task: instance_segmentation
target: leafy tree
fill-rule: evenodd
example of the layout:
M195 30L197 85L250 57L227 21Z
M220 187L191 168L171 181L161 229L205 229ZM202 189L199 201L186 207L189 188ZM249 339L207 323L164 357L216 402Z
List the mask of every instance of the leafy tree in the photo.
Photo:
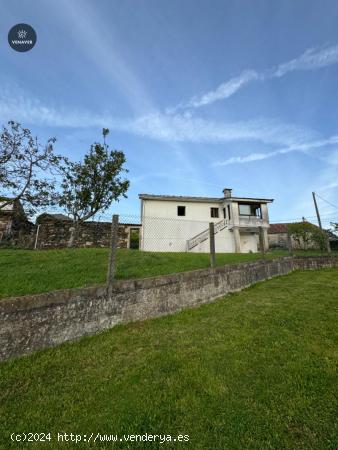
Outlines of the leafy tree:
M288 230L293 239L296 241L301 249L306 250L312 245L316 246L320 249L324 251L327 245L327 236L325 232L315 225L305 221L302 222L294 223L288 225Z
M329 230L320 230L320 229L316 227L317 229L312 235L312 239L316 246L322 251L324 251L328 250L329 241Z
M126 160L123 151L110 150L105 140L110 130L103 128L103 145L99 143L95 143L91 146L89 151L84 157L83 162L72 162L66 159L61 169L62 174L61 193L59 200L59 206L66 210L73 221L74 225L68 246L73 246L76 236L78 232L79 224L91 218L100 211L102 212L108 209L113 201L118 201L121 196L126 197L126 193L129 187L129 181L121 178L121 174L128 171L123 166Z
M19 123L12 121L8 121L8 127L3 126L0 136L0 192L1 198L0 211L8 205L20 201L28 213L33 214L38 207L55 204L57 200L54 190L55 183L53 178L55 174L53 173L59 164L61 157L54 154L53 144L56 142L56 138L50 138L45 145L40 145L36 137L33 137L30 130L22 127ZM47 172L50 178L45 177Z

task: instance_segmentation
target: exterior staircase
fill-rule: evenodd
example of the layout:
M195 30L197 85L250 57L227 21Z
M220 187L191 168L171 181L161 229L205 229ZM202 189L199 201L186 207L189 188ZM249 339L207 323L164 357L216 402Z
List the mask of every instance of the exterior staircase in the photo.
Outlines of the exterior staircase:
M206 229L193 237L187 241L187 250L188 252L201 243L206 240L209 239L209 228ZM216 234L228 226L228 220L226 219L222 219L222 220L214 224L214 234Z

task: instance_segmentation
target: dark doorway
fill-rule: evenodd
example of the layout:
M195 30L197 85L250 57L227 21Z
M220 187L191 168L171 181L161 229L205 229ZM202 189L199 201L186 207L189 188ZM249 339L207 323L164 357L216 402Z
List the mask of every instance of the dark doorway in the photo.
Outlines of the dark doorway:
M129 249L139 249L140 231L140 229L138 228L130 228Z

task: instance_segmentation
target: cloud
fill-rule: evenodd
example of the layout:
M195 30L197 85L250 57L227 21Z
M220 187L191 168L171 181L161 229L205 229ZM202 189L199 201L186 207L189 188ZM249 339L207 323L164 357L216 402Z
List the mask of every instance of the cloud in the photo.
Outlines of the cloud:
M324 67L338 63L338 45L319 49L312 48L305 51L301 56L290 61L279 65L272 73L271 77L281 77L290 72L299 71L303 71L312 70Z
M263 143L284 146L298 145L318 138L318 134L306 128L289 124L285 124L275 120L258 119L249 121L229 122L213 121L184 114L166 115L159 112L139 116L135 118L114 116L109 113L99 114L89 111L55 106L32 97L18 89L0 88L0 119L3 124L9 120L15 120L28 125L33 125L55 127L78 128L108 127L112 130L128 133L147 138L172 144L187 143L204 143L208 144L255 140Z
M260 79L260 75L256 71L250 70L245 70L237 77L235 77L226 82L221 84L216 90L207 92L200 97L196 96L186 103L181 105L187 108L197 108L201 106L207 105L216 101L228 98L236 92L247 84L253 81Z
M317 148L338 144L338 136L335 135L327 139L324 139L311 142L307 142L297 145L293 145L289 147L276 150L271 152L263 153L252 153L248 155L244 156L232 157L224 161L215 162L214 166L225 166L235 164L242 164L250 162L263 160L282 154L293 152L305 152L311 151Z
M200 118L187 117L183 115L178 114L171 116L164 115L159 113L149 115L140 117L128 123L124 124L125 131L129 131L135 134L162 141L171 142L180 142L203 143L211 144L214 143L222 143L245 140L255 140L263 143L281 145L293 145L305 142L309 139L314 139L318 135L307 128L297 126L290 124L284 124L274 120L269 120L261 119L238 122L224 122L207 120Z
M227 99L241 89L252 82L265 80L275 78L279 78L291 72L313 70L338 63L338 45L321 48L312 48L308 49L300 56L285 63L280 64L276 67L262 72L258 72L252 69L243 71L240 75L229 80L223 83L214 90L212 90L198 96L195 96L186 102L182 102L177 106L173 108L168 108L168 113L175 112L178 110L192 108L197 108L211 104L217 101Z

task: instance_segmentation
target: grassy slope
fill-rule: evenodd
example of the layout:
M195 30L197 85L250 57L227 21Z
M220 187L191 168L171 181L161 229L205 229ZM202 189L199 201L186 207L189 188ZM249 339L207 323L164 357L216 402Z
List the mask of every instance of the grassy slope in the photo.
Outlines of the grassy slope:
M257 449L334 449L338 438L336 416L338 408L336 393L338 388L336 370L338 334L337 329L338 269L329 269L315 272L298 272L259 284L214 303L163 318L122 326L101 334L0 365L0 448L10 448L9 433L26 431L126 433L156 433L189 434L191 443L176 445L141 444L113 446L119 448ZM53 446L30 445L29 448L61 448L54 442Z
M105 282L107 269L108 249L63 249L61 250L35 251L25 250L0 250L0 298L12 296L45 292L58 289L86 286ZM152 253L129 250L120 250L118 254L117 278L132 278L145 277L190 270L209 267L209 254L179 253ZM216 261L220 265L248 261L261 258L261 254L219 254ZM273 256L281 254L287 254L284 252L276 252Z

